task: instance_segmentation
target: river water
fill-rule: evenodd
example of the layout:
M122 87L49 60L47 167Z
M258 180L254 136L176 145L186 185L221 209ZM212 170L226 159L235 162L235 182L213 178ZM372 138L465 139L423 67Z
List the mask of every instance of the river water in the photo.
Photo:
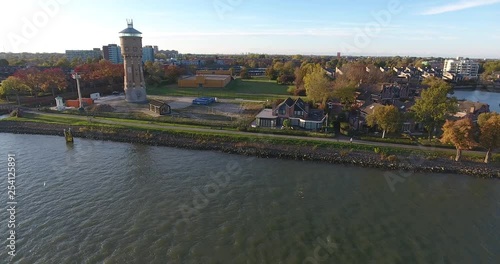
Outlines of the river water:
M386 179L388 173L380 170L307 162L261 159L212 152L76 139L74 145L67 145L62 137L0 134L0 167L4 175L0 184L2 206L7 209L7 154L16 154L16 255L11 261L18 263L500 263L500 183L495 180L476 179L468 176L411 174L390 185ZM0 232L4 242L0 254L1 264L9 259L7 246L9 212L5 209L0 212L1 221Z
M457 97L457 99L463 99L475 102L480 102L489 104L490 108L490 111L500 112L500 93L490 92L478 90L455 90L453 94L451 95Z

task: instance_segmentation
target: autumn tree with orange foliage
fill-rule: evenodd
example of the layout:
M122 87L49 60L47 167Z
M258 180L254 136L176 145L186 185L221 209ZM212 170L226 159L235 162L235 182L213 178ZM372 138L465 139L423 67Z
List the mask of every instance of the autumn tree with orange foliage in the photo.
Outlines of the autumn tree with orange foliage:
M41 90L45 92L51 91L53 96L57 95L56 94L55 90L61 91L67 88L68 84L66 76L62 70L61 68L53 68L51 69L47 69L41 72L40 83Z
M456 121L447 120L443 127L443 134L441 140L442 143L449 144L453 144L457 151L455 161L459 161L461 157L462 150L467 149L471 149L478 144L476 142L474 139L474 124L469 118L465 118L460 120Z
M31 68L23 69L19 70L15 72L13 76L19 79L24 84L28 87L30 93L36 97L38 96L38 94L41 90L41 85L43 81L42 79L43 77L40 70L38 68L30 67Z
M488 163L491 157L491 152L496 149L500 147L500 114L495 112L490 113L484 113L478 116L478 123L480 130L479 144L487 150L486 157L485 155L484 163Z
M94 85L97 83L112 85L116 83L123 82L124 74L124 69L122 64L114 64L106 60L102 60L96 63L88 63L80 65L75 68L75 71L82 75L82 81Z
M165 72L165 78L166 82L170 84L173 83L177 83L178 79L181 75L185 74L185 69L177 66L175 65L169 65L164 68Z

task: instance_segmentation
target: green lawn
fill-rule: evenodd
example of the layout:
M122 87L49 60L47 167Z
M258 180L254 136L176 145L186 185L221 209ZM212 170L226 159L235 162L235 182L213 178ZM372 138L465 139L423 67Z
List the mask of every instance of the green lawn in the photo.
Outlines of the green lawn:
M364 151L373 153L376 148L382 153L389 155L397 155L402 156L417 155L425 158L431 160L438 158L438 157L447 158L454 155L454 151L444 149L437 151L410 149L406 148L402 145L397 147L389 146L378 146L331 141L318 141L314 139L304 138L299 140L295 138L281 138L269 137L251 133L245 134L229 134L216 131L197 131L189 130L187 126L179 129L157 127L151 128L148 123L134 120L127 120L126 124L105 124L85 121L77 118L65 117L46 116L34 114L26 114L21 118L16 118L12 117L3 120L8 121L35 122L81 126L85 126L91 128L107 129L107 131L116 131L112 129L134 130L147 131L158 131L181 135L188 136L202 140L209 140L215 137L226 140L229 142L254 142L267 143L281 145L294 145L341 149L352 151ZM467 153L463 153L463 160L481 162L485 154ZM500 162L500 154L496 153L492 155L491 162ZM120 119L109 119L118 121Z
M148 87L147 90L148 95L180 96L192 96L196 97L205 96L210 97L229 98L233 99L237 98L253 100L263 100L279 98L285 98L289 96L287 92L289 86L285 85L280 85L273 81L265 79L251 79L247 80L237 79L228 84L225 88L179 88L176 84L170 85L163 85L155 87Z

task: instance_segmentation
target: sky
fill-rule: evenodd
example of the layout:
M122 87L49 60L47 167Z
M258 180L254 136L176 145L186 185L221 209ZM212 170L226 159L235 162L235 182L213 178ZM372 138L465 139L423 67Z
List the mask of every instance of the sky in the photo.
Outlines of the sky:
M3 12L0 16L0 52L63 52L67 50L100 48L108 44L119 44L118 32L127 27L126 18L133 19L135 28L143 33L143 45L155 45L164 50L177 50L181 53L208 54L242 54L247 53L321 55L336 55L338 51L345 55L388 56L417 56L491 58L500 58L500 0L437 0L433 1L379 0L201 0L144 0L140 1L124 0L26 0L22 1L1 1L0 8Z

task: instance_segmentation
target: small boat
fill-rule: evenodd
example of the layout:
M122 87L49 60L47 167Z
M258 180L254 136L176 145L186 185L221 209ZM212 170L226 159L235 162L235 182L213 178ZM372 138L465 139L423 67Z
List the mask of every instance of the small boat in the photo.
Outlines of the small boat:
M64 129L64 135L67 143L73 143L73 137L71 132L71 128L67 129L69 130Z

